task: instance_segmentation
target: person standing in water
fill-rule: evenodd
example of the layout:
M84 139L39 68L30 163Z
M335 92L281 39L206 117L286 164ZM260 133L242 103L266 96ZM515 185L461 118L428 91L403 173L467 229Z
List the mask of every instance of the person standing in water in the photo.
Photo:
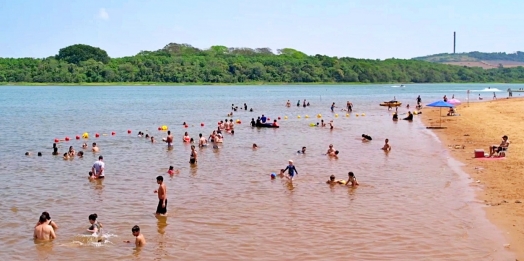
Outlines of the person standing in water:
M385 143L383 147L381 149L385 151L386 152L392 151L391 150L391 146L389 144L389 139L385 139Z
M293 163L293 160L290 160L288 161L289 165L283 170L282 174L285 173L286 169L288 171L288 175L287 178L291 181L292 181L296 173L297 177L298 175L298 170L297 172L296 168Z
M90 215L89 216L88 218L91 225L87 230L89 232L100 236L101 235L101 231L102 225L97 220L98 215L95 213Z
M58 227L55 222L51 219L50 214L47 212L42 212L42 216L43 214L46 218L46 222L45 223L53 228L53 230L57 230L58 228ZM40 220L36 225L35 227L41 224Z
M105 164L103 161L103 155L99 156L98 161L95 162L92 167L92 172L94 175L96 179L101 179L105 177L104 172Z
M291 105L290 101L288 100L287 99L286 107L290 107Z
M35 225L33 238L36 240L51 240L56 238L56 235L52 226L48 224L46 216L42 214L39 219L39 222L36 227Z
M158 194L158 198L159 200L156 211L156 215L159 216L165 216L167 212L167 190L166 186L163 182L163 176L157 176L156 180L159 187L158 189L153 192L157 194Z
M197 153L195 149L195 146L193 145L191 145L191 151L189 163L192 164L196 164L197 162Z
M244 110L247 111L247 105L248 104L244 103Z
M335 104L335 102L333 102L331 106L331 111L334 112L334 108L336 107Z
M173 138L174 140L172 133L171 135L171 131L168 130L167 134L168 134L166 138L165 139L166 144L167 142L168 149L172 149L173 147Z
M133 235L134 236L136 237L135 242L135 246L137 247L141 247L145 246L146 242L145 237L140 232L140 228L138 225L134 225L131 230ZM131 241L127 240L128 241L124 241L124 243L131 243Z

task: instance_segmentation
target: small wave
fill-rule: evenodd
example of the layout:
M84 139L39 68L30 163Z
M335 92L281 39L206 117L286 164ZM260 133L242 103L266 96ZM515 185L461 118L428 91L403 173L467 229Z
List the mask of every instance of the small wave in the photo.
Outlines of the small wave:
M485 88L481 90L470 90L470 92L501 92L503 91L497 88Z
M73 239L72 244L76 245L85 246L101 247L108 244L113 244L109 239L114 237L118 237L117 235L108 233L103 233L102 235L98 235L94 234L95 235L87 234L82 234L76 235L74 241Z

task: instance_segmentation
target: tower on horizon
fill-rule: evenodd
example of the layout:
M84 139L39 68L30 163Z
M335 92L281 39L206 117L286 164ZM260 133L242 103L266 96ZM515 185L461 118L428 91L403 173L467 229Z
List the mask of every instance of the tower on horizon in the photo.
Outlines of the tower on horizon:
M457 53L456 52L456 32L454 32L453 47L453 54Z

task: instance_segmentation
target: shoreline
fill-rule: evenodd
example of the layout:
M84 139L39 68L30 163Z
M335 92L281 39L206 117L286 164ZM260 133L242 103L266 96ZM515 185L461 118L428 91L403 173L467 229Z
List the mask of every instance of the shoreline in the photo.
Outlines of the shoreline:
M286 86L293 85L302 85L306 86L311 85L370 85L389 84L420 85L443 84L457 85L476 84L482 85L483 84L498 84L502 85L513 84L524 84L524 82L484 82L480 83L470 82L463 82L455 83L451 82L439 83L411 83L389 82L366 83L356 82L298 82L294 83L280 82L256 82L234 83L207 83L203 82L199 83L182 83L160 82L112 82L104 83L106 82L98 83L44 83L22 82L0 82L0 86L55 86L108 86L257 86L280 85Z
M475 191L475 198L484 203L483 210L489 221L494 224L502 231L504 236L509 242L509 250L515 253L517 260L524 260L524 181L521 168L524 164L519 160L524 154L524 146L523 139L519 134L524 133L524 127L520 122L524 117L522 113L524 109L524 98L501 98L497 100L489 100L456 106L459 116L446 116L447 109L443 108L442 125L447 129L435 129L431 130L440 140L443 146L448 148L449 155L454 159L464 165L460 168L470 176L470 185L481 189ZM489 145L499 144L503 135L508 135L510 143L506 159L474 159L474 149L483 149L485 153L489 153ZM438 126L440 109L424 107L421 121L426 126ZM454 147L460 144L460 148Z

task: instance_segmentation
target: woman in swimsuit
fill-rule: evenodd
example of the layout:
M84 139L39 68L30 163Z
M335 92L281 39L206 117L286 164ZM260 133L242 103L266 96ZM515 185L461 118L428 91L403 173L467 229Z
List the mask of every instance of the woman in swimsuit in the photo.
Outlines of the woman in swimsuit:
M92 233L95 234L100 235L101 233L102 224L100 223L96 220L98 216L97 215L96 213L89 215L89 221L91 225L87 230L87 231Z
M196 164L197 162L197 153L195 149L195 146L193 145L191 145L191 150L190 159L189 163L192 164Z

